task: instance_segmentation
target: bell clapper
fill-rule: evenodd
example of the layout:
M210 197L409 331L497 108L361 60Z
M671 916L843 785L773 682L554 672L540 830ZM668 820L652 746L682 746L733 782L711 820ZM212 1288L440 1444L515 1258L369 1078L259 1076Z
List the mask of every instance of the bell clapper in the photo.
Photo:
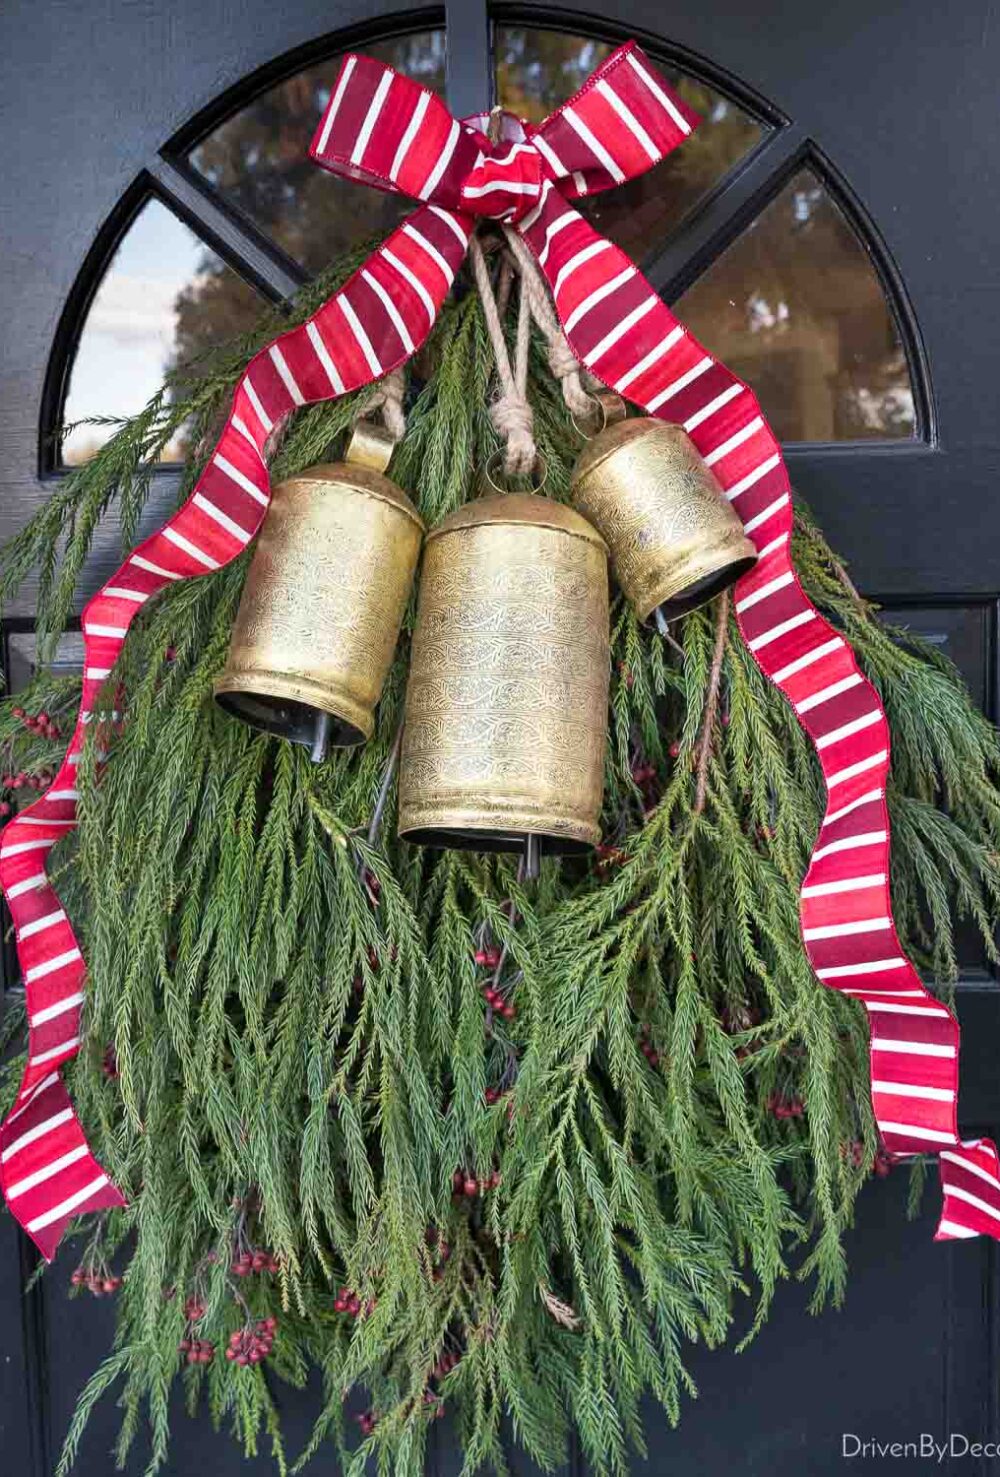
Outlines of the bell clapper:
M540 870L540 858L539 837L533 833L527 833L524 841L523 874L526 881L537 880Z
M683 661L685 656L684 648L671 633L670 624L665 615L661 606L656 606L654 613L654 617L657 629L662 638L676 651Z
M326 758L328 753L331 723L331 715L324 711L317 711L315 719L315 723L310 753L310 759L315 764L321 764Z
M403 733L403 724L399 723L383 775L375 807L369 827L367 837L368 844L372 847L376 844L393 778L397 769Z

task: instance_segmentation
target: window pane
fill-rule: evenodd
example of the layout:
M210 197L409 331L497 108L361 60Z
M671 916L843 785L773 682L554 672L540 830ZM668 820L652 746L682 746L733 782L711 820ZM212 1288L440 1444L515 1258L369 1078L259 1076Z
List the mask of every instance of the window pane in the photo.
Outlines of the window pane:
M128 416L141 410L162 383L166 370L187 362L198 353L250 329L267 306L260 297L184 224L157 200L150 200L139 212L111 260L89 310L73 363L62 418L63 425L94 415ZM69 464L84 461L114 433L115 426L81 426L62 435L62 459ZM169 447L163 460L176 460L184 455L180 440Z
M700 200L763 138L764 127L725 97L658 60L657 66L703 119L697 130L659 165L634 181L596 196L580 205L594 225L639 260L650 256ZM550 30L498 27L495 40L498 100L514 114L538 123L558 104L565 101L582 85L595 67L616 48L611 45Z
M839 208L812 172L803 169L675 305L678 316L703 343L755 389L778 437L790 441L831 441L848 439L912 437L915 433L914 399L905 354L881 284L867 254Z
M329 175L309 158L309 145L332 90L341 62L339 55L307 69L269 90L218 128L191 152L188 159L195 169L297 261L313 273L321 270L356 242L375 234L387 234L414 205L407 196L389 194ZM364 46L364 51L438 92L444 91L445 70L444 32L429 31Z

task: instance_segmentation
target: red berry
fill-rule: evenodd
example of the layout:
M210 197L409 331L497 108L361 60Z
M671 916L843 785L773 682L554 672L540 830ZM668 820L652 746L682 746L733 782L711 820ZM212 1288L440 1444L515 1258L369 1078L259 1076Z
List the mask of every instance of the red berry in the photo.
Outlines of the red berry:
M234 1347L230 1346L225 1350L225 1356L228 1361L233 1361L236 1357L236 1351Z
M347 1311L347 1300L340 1296L335 1299L334 1308L336 1312L341 1313Z
M36 714L34 720L36 724L44 726L46 724L50 721L50 715L44 710Z
M464 1189L464 1176L461 1170L456 1170L453 1175L452 1182L454 1191L459 1192Z
M254 1272L258 1272L264 1270L267 1258L265 1254L261 1252L255 1252L251 1259L251 1267Z
M462 1188L466 1196L471 1198L476 1196L478 1189L478 1181L474 1178L469 1176L464 1179Z
M500 1013L505 1020L510 1021L516 1017L516 1009L511 1003L505 1003L500 1006Z
M12 708L12 715L18 719L22 719L26 716L23 707L17 706Z

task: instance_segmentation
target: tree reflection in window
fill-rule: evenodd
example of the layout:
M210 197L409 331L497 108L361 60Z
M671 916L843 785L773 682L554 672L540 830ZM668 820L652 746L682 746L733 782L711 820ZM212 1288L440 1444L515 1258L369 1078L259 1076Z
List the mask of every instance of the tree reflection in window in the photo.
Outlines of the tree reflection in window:
M914 400L907 362L895 320L871 261L841 210L811 170L799 170L777 196L675 304L678 316L713 353L753 386L779 438L790 442L911 437L915 434Z
M90 306L71 367L62 420L66 426L93 416L123 417L137 413L160 387L167 370L183 366L208 349L251 330L266 305L261 297L158 200L153 199L143 205L117 247ZM115 425L80 424L61 436L61 459L69 464L85 461L114 433ZM180 437L168 446L162 460L182 460L186 448Z
M639 261L653 253L695 207L765 136L763 125L713 89L658 58L657 66L703 120L697 130L659 165L637 179L580 204L593 224ZM568 99L615 47L594 40L543 29L498 27L495 39L498 101L519 116L538 123L558 104Z
M308 155L309 144L329 97L342 61L340 53L272 87L208 135L189 155L189 163L225 197L311 274L322 270L351 246L369 236L387 234L414 205L407 197L364 188L320 170ZM436 91L443 92L445 79L444 31L427 31L366 45L363 51Z

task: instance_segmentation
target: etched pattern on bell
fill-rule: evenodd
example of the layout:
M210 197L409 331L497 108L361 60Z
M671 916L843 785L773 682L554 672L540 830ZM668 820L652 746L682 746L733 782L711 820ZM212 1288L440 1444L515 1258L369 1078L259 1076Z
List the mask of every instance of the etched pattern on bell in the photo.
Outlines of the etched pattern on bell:
M221 706L256 727L303 744L312 744L317 713L333 717L329 742L342 746L358 743L372 735L374 711L394 653L419 556L424 525L407 497L393 482L373 467L353 461L316 465L277 486L257 543L234 626L227 664L214 689Z
M587 850L599 839L606 737L609 667L607 551L601 536L573 510L536 495L507 494L473 501L447 518L427 538L411 657L399 783L399 834L416 843L483 850L518 850L527 836L538 836L543 855Z
M616 578L640 619L644 621L659 607L668 621L708 601L752 567L757 553L706 463L682 428L647 416L621 421L599 433L583 450L573 475L573 505L600 530L608 544Z

